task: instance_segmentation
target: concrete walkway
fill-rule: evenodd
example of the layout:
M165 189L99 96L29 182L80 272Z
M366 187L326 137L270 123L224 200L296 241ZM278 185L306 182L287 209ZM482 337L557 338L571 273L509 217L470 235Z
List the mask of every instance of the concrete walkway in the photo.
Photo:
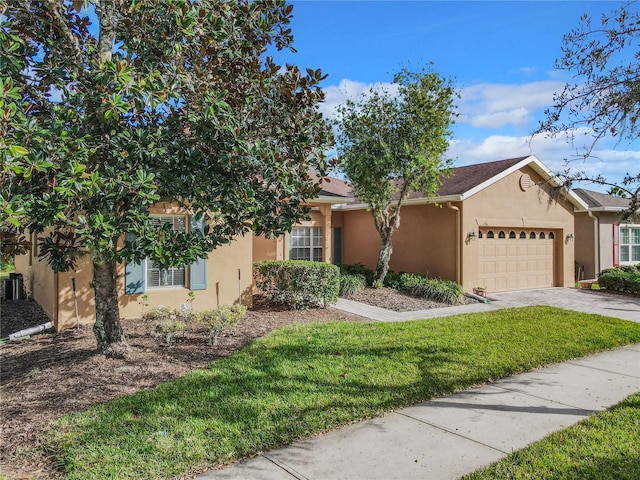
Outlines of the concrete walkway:
M486 385L391 412L381 417L362 422L267 453L226 469L212 471L197 478L222 480L257 479L263 480L406 479L451 480L496 461L508 454L544 437L554 431L571 425L595 412L605 410L640 389L640 343L623 348L551 366L508 378ZM337 307L381 321L395 321L537 304L545 304L640 321L640 299L605 296L596 292L557 288L495 294L492 304L480 304L401 314L343 301Z

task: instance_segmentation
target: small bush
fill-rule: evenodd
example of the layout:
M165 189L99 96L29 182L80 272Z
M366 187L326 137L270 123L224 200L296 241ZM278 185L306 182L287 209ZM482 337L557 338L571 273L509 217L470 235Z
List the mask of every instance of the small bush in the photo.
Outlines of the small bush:
M340 273L343 275L355 275L362 276L366 281L366 285L370 286L373 285L375 272L365 266L361 263L355 264L344 264L340 266Z
M401 277L403 274L403 272L396 272L389 270L386 275L384 281L384 286L390 288L397 290L402 290L401 285Z
M218 335L224 331L233 331L239 321L245 317L247 309L244 305L235 304L230 306L221 306L215 309L198 312L196 315L197 320L207 326L210 332L209 339L210 345L215 345Z
M336 302L338 298L340 289L340 272L336 265L319 262L288 260L290 261L267 261L254 263L254 276L256 280L256 286L273 302L284 306L290 309L302 309L310 307L325 307Z
M412 287L410 291L413 295L426 298L438 302L450 304L456 304L460 303L464 297L464 293L461 286L455 282L439 279L432 279L424 277Z
M361 275L340 275L340 296L346 296L351 295L365 288L366 286L366 279Z
M147 330L153 337L164 337L168 345L170 345L176 333L185 331L186 323L183 314L178 310L168 307L158 306L148 311L143 314L143 319L147 325Z
M633 267L631 268L612 268L603 270L600 274L598 280L599 287L609 290L636 295L640 295L640 272Z
M426 277L422 275L410 273L401 273L399 280L399 290L410 292L417 284L423 281Z

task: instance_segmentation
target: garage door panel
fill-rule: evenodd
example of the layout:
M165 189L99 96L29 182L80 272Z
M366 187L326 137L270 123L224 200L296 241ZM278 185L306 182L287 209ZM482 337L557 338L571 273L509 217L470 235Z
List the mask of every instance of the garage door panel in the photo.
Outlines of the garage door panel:
M480 244L478 250L479 254L478 261L479 283L491 291L500 291L553 286L555 278L555 260L554 255L555 247L554 240L548 238L540 239L540 231L535 231L535 238L531 238L531 230L526 230L526 238L520 238L519 234L514 238L488 238L483 234L478 240ZM544 234L548 236L548 232Z

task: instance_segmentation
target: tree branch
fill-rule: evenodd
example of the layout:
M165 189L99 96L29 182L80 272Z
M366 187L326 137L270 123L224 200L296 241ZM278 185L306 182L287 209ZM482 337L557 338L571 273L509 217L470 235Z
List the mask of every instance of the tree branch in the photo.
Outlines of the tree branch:
M81 79L84 76L82 50L79 40L73 34L66 21L66 17L63 11L63 3L55 0L42 0L43 6L48 10L51 15L52 26L56 29L65 43L66 48L72 60L70 63L71 67Z
M95 0L94 4L100 28L97 48L98 52L99 63L101 64L112 59L112 51L116 33L116 6L114 0Z

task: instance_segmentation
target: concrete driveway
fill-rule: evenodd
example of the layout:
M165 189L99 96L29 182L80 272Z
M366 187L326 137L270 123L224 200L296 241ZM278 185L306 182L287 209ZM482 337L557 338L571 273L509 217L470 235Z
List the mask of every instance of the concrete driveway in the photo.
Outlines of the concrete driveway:
M548 305L582 312L599 314L637 322L640 322L640 298L605 293L594 290L555 287L538 289L504 292L489 294L490 304L479 303L443 308L403 312L396 312L343 299L339 299L335 307L339 309L363 316L376 321L400 321L433 318L452 315L470 313L525 306Z
M531 305L547 305L581 312L598 314L632 321L640 322L640 298L606 293L593 290L570 288L546 288L538 289L497 293L489 296L497 306L517 307Z

